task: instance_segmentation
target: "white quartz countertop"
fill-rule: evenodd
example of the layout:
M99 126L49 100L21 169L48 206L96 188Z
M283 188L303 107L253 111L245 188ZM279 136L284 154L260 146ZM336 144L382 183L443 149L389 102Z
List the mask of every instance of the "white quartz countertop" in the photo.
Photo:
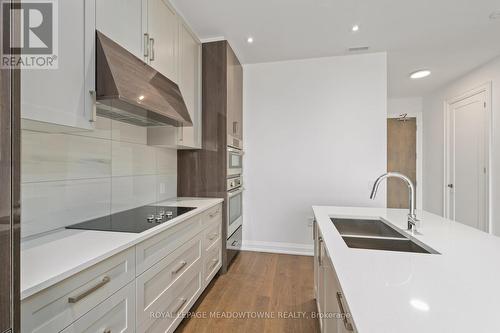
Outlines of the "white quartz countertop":
M71 276L99 262L135 245L160 232L165 230L222 202L224 199L210 198L179 198L158 203L154 205L196 207L196 209L141 233L132 233L101 231L94 231L62 229L49 234L22 242L21 247L21 296L22 300Z
M417 216L421 221L418 230L421 234L413 236L441 254L425 254L371 250L348 248L329 217L382 218L403 230L407 227L407 210L374 208L313 206L315 217L323 235L325 246L332 259L343 292L357 329L361 333L396 333L448 332L452 333L467 332L483 333L500 332L500 238L427 212L418 211Z

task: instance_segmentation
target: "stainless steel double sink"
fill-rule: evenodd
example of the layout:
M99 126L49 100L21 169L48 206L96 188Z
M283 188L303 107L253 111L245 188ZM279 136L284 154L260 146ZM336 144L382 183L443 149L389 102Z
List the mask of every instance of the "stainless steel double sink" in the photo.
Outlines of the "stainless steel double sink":
M343 218L331 218L332 222L339 232L347 246L352 248L391 251L421 253L430 254L439 254L438 252L414 238L409 236L397 228L391 225L387 222L381 219L365 219Z

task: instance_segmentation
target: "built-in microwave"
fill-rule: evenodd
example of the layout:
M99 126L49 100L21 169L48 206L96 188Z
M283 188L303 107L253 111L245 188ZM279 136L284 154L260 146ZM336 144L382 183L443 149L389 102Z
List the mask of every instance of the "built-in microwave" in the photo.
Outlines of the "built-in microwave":
M243 151L239 149L231 148L233 147L228 147L227 150L227 177L231 177L238 176L242 174L243 164Z

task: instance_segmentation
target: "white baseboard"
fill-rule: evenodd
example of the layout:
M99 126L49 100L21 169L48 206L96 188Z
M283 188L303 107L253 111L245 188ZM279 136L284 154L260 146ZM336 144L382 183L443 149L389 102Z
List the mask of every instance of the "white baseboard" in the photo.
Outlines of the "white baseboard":
M313 256L314 254L313 245L292 243L276 242L250 241L244 240L242 244L241 250L246 251L263 252L284 254L297 255Z

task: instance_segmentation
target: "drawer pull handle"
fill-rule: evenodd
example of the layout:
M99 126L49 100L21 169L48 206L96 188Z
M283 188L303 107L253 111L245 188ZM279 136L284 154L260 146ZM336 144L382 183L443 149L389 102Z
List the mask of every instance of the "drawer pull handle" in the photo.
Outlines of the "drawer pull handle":
M74 297L70 297L68 298L68 302L74 304L101 288L105 285L111 281L111 278L107 276L104 276L102 280L97 284L89 289L78 295Z
M105 333L111 333L112 332L111 329L106 329L102 332Z
M212 264L210 265L210 269L211 269L216 266L219 262L219 259L217 258L213 259L212 260Z
M220 210L218 208L215 212L209 215L210 218L213 218L219 214Z
M185 298L179 298L179 300L177 306L176 306L174 311L172 312L176 314L181 310L181 309L186 302L188 300Z
M343 320L344 325L347 331L354 331L352 324L349 321L345 312L342 301L342 294L341 292L337 292L336 294L337 300Z
M209 236L209 240L212 240L218 237L218 233L215 233L211 234L211 236Z
M180 261L176 267L172 270L172 274L177 274L185 265L186 267L187 262L185 261Z

